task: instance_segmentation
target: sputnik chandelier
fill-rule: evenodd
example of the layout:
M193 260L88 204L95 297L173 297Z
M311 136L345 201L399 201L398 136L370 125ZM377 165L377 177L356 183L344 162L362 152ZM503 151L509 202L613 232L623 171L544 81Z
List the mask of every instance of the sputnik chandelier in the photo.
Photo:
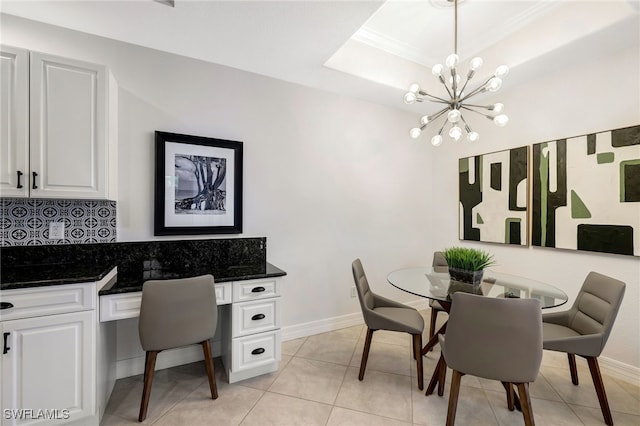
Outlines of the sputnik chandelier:
M448 133L451 138L457 141L461 139L463 134L463 127L467 134L467 139L472 142L479 140L479 134L472 130L462 114L463 111L471 111L494 121L497 126L504 127L508 122L508 116L502 113L505 107L501 102L490 105L477 105L468 103L471 98L481 93L498 91L502 85L502 78L508 74L509 68L505 65L499 66L491 77L471 91L465 93L468 84L484 61L480 57L476 57L471 60L465 82L461 85L461 77L458 70L459 57L457 53L457 12L458 0L447 0L454 3L454 53L447 57L445 63L450 72L450 76L447 81L444 74L446 68L441 64L437 64L432 67L432 73L444 87L448 95L449 99L432 95L422 90L418 83L413 83L409 86L409 90L404 96L404 103L409 104L426 100L444 105L441 110L431 115L426 115L420 118L420 127L412 128L409 133L412 138L418 138L425 126L441 117L445 117L439 131L431 140L432 145L439 146L443 140L442 135L448 125Z

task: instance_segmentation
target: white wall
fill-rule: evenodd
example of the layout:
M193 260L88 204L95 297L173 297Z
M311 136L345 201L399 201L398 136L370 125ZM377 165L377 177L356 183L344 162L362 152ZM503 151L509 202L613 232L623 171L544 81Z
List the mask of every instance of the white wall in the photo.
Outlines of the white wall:
M407 129L415 125L416 115L228 68L2 15L1 42L109 65L119 83L119 172L118 229L120 241L153 240L153 130L160 130L244 141L244 236L268 236L268 260L288 272L284 288L284 328L359 312L356 300L348 297L352 283L350 262L361 256L375 291L405 302L413 299L386 284L385 275L396 268L429 264L433 250L457 244L457 158L564 137L611 129L640 123L638 51L622 48L608 57L550 70L540 63L540 77L499 96L506 105L512 121L506 129L495 129L488 123L478 128L483 138L477 145L447 144L433 149L425 136L418 142L407 140ZM502 270L557 284L573 299L588 271L595 270L625 280L628 286L623 306L604 356L637 373L640 363L639 299L640 263L637 258L546 249L467 243L494 252Z

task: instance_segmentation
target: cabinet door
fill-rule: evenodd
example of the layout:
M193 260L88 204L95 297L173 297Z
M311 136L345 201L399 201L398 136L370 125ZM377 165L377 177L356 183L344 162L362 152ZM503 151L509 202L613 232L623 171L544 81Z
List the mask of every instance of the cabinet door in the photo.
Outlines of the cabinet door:
M3 336L7 334L8 353L2 355L2 425L27 425L45 423L58 423L64 420L72 421L93 415L95 410L95 323L95 311L87 311L74 313L54 315L1 322Z
M31 183L30 196L35 197L90 198L107 198L107 172L106 107L107 74L106 67L40 53L30 52L30 149Z
M29 58L27 50L5 46L0 46L0 196L7 197L26 197L28 193L29 182L28 167L28 138L29 134L28 105L28 62Z

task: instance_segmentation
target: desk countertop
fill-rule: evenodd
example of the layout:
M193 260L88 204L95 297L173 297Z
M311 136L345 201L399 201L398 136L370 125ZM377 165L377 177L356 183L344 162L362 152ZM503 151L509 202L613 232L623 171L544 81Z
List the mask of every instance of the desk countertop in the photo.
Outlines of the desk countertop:
M144 281L152 279L164 279L181 278L207 274L212 274L217 282L239 281L244 280L284 276L286 272L265 261L265 264L232 266L222 269L218 269L214 266L203 266L195 268L181 268L167 269L155 264L133 266L129 265L103 264L82 264L66 263L34 265L11 267L3 267L0 273L0 290L7 290L98 281L106 276L114 267L118 265L118 274L117 279L100 290L99 295L105 295L141 291Z

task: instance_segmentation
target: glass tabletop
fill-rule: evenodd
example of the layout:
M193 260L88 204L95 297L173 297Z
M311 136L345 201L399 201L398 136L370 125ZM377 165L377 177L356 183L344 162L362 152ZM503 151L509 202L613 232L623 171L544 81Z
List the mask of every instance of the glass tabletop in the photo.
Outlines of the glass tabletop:
M397 270L389 274L387 279L390 284L403 291L419 296L438 301L450 302L452 294L457 291L462 291L492 297L523 298L534 298L540 300L542 308L549 308L559 306L567 302L568 297L563 291L552 285L524 277L497 272L490 270L485 270L482 283L478 286L463 283L451 280L448 273L436 273L429 267L412 268Z

